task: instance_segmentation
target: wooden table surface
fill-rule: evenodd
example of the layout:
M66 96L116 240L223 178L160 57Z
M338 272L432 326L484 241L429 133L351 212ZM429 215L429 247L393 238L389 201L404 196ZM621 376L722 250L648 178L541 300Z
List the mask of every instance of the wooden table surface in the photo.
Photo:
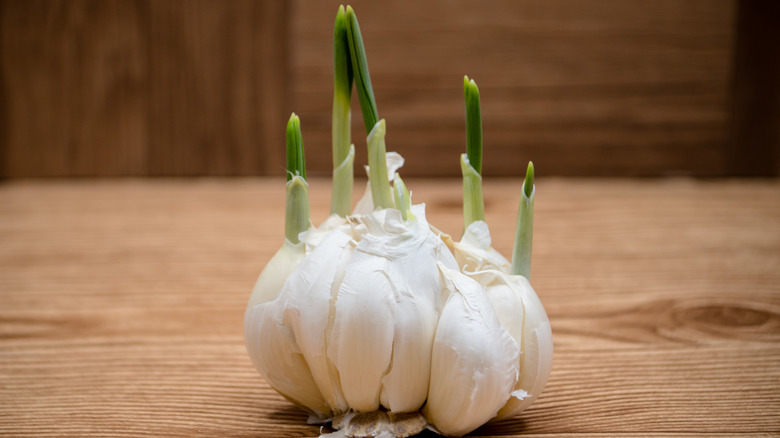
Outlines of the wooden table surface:
M258 272L282 242L283 188L280 180L240 179L232 180L64 180L13 182L0 185L0 436L318 436L319 428L307 425L305 415L270 389L253 369L243 346L242 323L244 308ZM550 316L555 344L554 368L545 392L531 408L512 421L477 429L472 436L768 436L780 434L780 181L610 180L542 179L537 182L536 219L532 281ZM428 200L429 221L454 235L461 230L460 185L456 180L409 180L416 200ZM510 253L520 181L486 180L486 213L498 251ZM329 181L311 181L313 220L320 222L328 211Z

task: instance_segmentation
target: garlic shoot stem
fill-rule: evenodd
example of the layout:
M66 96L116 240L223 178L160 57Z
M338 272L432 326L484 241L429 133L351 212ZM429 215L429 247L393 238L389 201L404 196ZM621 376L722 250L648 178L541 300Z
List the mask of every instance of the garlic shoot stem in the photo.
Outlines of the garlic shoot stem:
M299 117L294 112L289 119L286 132L287 174L285 218L285 238L294 244L299 243L299 234L311 227L309 204L308 186L305 180L305 161Z
M332 118L332 141L333 171L331 209L331 214L337 214L345 218L350 212L352 199L354 150L350 140L351 130L350 104L353 79L345 9L340 5L335 22L333 42L334 70L334 88Z
M368 150L369 180L374 208L394 208L393 194L389 183L386 159L386 153L385 136L386 130L385 119L378 121L370 132L367 138Z
M519 206L516 227L515 241L513 251L511 273L517 275L521 275L529 279L530 275L533 231L533 219L535 190L534 181L534 167L532 162L529 162L525 179L523 184L522 197Z
M330 213L345 217L350 214L352 199L355 151L354 145L350 145L346 158L337 166L334 165L333 174L331 206Z
M309 202L308 185L304 179L299 176L294 176L291 180L287 182L286 189L285 228L285 238L294 244L300 243L299 234L311 227L310 217Z
M471 165L467 154L461 154L461 167L463 178L463 202L464 224L464 230L472 223L476 221L484 221L484 203L482 191L482 177Z
M371 76L368 72L368 62L366 58L366 51L363 45L363 37L360 33L360 26L352 6L347 6L347 39L349 43L349 57L352 62L352 72L360 103L360 109L363 113L363 123L368 134L368 178L371 185L371 195L374 202L374 208L393 208L393 195L387 175L387 162L385 156L385 121L378 118L374 90L371 86Z
M372 130L378 121L378 113L370 78L363 41L359 25L354 11L351 6L346 6L346 20L352 70L362 112L364 124L367 134Z
M411 212L411 196L405 184L398 173L395 173L393 181L393 188L396 208L401 210L403 220L408 220L414 218L414 216Z
M385 120L378 120L378 112L369 73L364 45L357 18L351 6L346 6L346 24L352 70L367 134L369 171L369 178L374 206L376 208L393 208L393 195L389 183L386 160L385 135Z

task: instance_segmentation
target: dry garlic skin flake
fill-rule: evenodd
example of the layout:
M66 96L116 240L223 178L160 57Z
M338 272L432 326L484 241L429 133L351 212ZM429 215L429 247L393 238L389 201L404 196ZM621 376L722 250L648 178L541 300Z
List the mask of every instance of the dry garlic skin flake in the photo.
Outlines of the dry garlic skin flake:
M530 162L522 190L512 262L493 249L482 197L482 138L478 88L474 80L464 79L468 151L459 158L463 174L464 234L457 242L427 221L424 204L412 205L411 194L397 171L404 162L400 155L385 150L386 121L378 117L361 34L353 9L340 7L334 29L333 181L331 215L317 227L311 224L300 119L293 113L287 127L287 174L284 242L257 279L246 310L244 322L245 344L252 363L271 387L310 414L310 421L331 424L327 437L410 437L427 428L445 436L462 436L489 422L512 417L532 403L543 391L552 365L552 332L542 304L529 281L534 199L533 166ZM364 196L351 212L355 148L350 139L350 99L353 87L357 90L367 135L368 183Z

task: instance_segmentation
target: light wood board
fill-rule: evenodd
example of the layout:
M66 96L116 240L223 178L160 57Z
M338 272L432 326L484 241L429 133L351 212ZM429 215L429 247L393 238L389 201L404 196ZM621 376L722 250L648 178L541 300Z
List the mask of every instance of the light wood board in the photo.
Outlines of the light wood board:
M319 427L306 425L306 415L272 391L252 367L244 349L242 329L244 307L257 274L282 242L283 182L277 179L204 180L153 180L17 182L0 185L0 436L318 436ZM768 436L780 434L780 185L779 181L595 180L541 178L538 182L532 281L551 318L556 356L550 381L540 400L516 419L476 430L472 436ZM427 200L429 221L457 236L461 228L459 180L407 180L416 201ZM496 249L509 255L520 184L519 180L485 180L487 213ZM329 181L316 179L311 182L313 219L319 224L329 205Z

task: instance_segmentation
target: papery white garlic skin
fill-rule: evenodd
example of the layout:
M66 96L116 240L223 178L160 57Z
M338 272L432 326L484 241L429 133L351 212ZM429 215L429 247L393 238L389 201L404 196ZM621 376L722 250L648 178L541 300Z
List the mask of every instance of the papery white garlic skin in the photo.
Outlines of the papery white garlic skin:
M492 241L488 225L483 221L475 221L466 228L460 242L456 242L452 243L453 251L461 271L467 274L469 273L486 269L495 269L505 272L509 271L511 264L504 256L492 247Z

